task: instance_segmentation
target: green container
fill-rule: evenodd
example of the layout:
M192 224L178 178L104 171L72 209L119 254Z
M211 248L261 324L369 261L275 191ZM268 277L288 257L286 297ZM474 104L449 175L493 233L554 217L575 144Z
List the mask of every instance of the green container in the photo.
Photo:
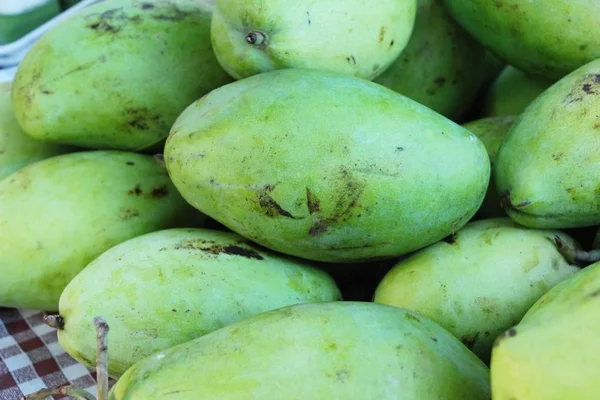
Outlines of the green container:
M44 23L58 15L61 11L59 0L0 0L0 45L11 43L21 38ZM73 2L78 0L69 0Z

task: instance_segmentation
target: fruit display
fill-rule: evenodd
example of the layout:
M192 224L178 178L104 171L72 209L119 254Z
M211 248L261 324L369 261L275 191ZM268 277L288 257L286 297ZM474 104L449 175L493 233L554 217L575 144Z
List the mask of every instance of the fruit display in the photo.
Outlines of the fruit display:
M0 308L43 311L44 332L55 332L58 346L84 370L95 371L94 391L73 382L42 381L46 387L19 385L24 400L60 395L87 400L207 399L424 400L594 400L598 399L600 291L600 6L592 0L556 0L549 11L541 1L425 0L340 1L174 0L102 0L87 6L78 5L31 44L10 79L0 83ZM0 41L6 15L52 2L0 6ZM26 17L15 32L32 30ZM71 8L78 1L60 1L59 10Z

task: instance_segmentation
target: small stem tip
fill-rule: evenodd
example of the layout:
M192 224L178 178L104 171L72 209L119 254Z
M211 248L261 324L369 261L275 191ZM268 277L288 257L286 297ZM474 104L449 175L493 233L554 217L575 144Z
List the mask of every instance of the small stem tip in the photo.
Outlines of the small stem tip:
M96 398L85 390L68 385L49 389L43 389L31 394L21 397L20 400L33 400L44 399L50 396L58 395L65 396L69 396L81 400L96 400Z
M268 36L264 33L259 31L252 31L247 34L246 39L248 43L257 46L262 46L266 45L267 37Z
M93 321L97 334L97 355L96 364L97 386L97 400L107 400L108 396L108 340L107 336L109 331L109 325L100 317L95 317Z
M47 325L55 329L59 330L63 330L64 328L64 318L58 314L45 314L43 317L43 322Z
M577 249L567 244L559 237L555 235L554 240L558 250L569 263L573 263L573 262L587 266L588 265L600 261L600 250L593 250L589 252Z

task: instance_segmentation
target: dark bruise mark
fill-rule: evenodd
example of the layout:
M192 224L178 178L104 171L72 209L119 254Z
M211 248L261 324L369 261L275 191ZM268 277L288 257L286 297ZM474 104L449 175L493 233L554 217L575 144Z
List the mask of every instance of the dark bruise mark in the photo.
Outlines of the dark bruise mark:
M446 78L442 77L437 77L434 81L434 82L437 86L441 88L446 82Z
M142 3L140 8L143 10L149 10L155 8L155 5L154 5L150 3Z
M600 122L596 123L593 125L593 129L600 129Z
M510 7L511 9L516 11L517 10L519 9L519 5L517 4L514 4L510 5Z
M318 236L327 231L328 227L326 223L323 221L319 220L313 224L310 228L308 232L310 236Z
M138 23L142 21L141 16L135 16L131 17L126 14L121 6L121 8L110 9L101 13L94 13L86 16L87 26L91 29L99 33L107 33L111 34L119 32L123 27L132 23Z
M131 166L135 165L136 164L132 161L128 161L127 160L126 165Z
M433 340L431 341L438 342L438 339L434 337L430 338Z
M380 29L378 38L378 42L381 43L382 43L385 37L386 29L385 25L384 27L383 25Z
M600 290L597 290L589 294L589 297L593 298L596 297L600 296Z
M311 23L311 20L310 15L308 11L306 11L307 16L308 20L308 24L310 27Z
M374 64L372 68L374 72L375 71L378 70L380 68L380 64Z
M585 51L587 48L587 44L583 44L579 46L579 50L581 51Z
M456 233L452 233L441 240L451 245L456 243L456 238L457 234Z
M124 221L134 218L139 216L139 212L137 210L133 209L121 209L121 219Z
M164 197L168 195L168 186L165 184L154 188L151 192L151 197L156 199Z
M126 108L125 111L126 113L127 123L130 127L144 131L149 130L151 123L160 124L160 115L152 113L146 108Z
M352 55L348 56L350 57L346 57L346 59L348 62L353 64L356 65L356 60L354 56Z
M308 210L310 214L320 211L320 202L318 198L310 191L308 187L306 188L307 206Z
M582 88L583 91L588 94L595 94L596 92L592 90L592 84L587 83L583 85Z
M421 321L421 320L415 316L411 314L407 313L406 312L405 317L406 319L418 322L419 324Z
M195 240L187 240L179 243L174 246L175 250L185 249L190 250L199 250L214 255L224 254L238 256L251 259L261 260L265 259L260 254L251 248L244 248L239 245L225 245L217 244L211 241L197 239Z
M168 7L161 8L160 13L152 16L151 17L156 20L173 21L180 21L186 18L192 14L185 12L180 9L176 5L171 3Z
M130 195L134 195L139 196L142 192L142 191L139 184L137 184L134 188L129 190L128 193Z
M42 90L41 93L46 95L50 95L55 93L54 92L49 90Z
M508 337L512 337L516 336L517 332L515 328L508 329L510 330L505 331L499 335L498 336L494 342L493 346L495 347L499 345L501 341Z
M495 3L494 3L497 8L499 8L503 7L503 3L499 1L495 1Z
M175 309L170 310L173 312L177 312L177 310Z
M318 236L327 231L331 225L335 225L339 222L345 221L351 216L353 211L358 208L358 201L365 187L365 183L356 180L346 168L341 168L339 180L340 184L335 189L337 193L337 201L330 215L325 217L318 217L309 229L308 234L311 236Z
M296 219L293 215L286 210L281 207L269 194L274 188L273 186L269 185L265 185L263 189L262 189L257 193L258 197L259 205L261 209L267 216L271 217L275 217L280 216Z
M552 155L553 160L558 162L559 161L560 161L564 154L561 152L557 153L556 153Z
M350 372L347 370L338 370L340 371L336 371L336 378L339 382L344 383L350 376Z
M400 146L398 146L397 148L396 146L396 151L399 152L404 151L404 148Z
M520 208L525 207L531 204L532 202L528 200L527 200L513 206L515 208Z
M391 40L389 46L390 49L394 44L396 42L393 40Z
M507 331L507 335L510 337L512 337L516 336L517 332L515 328L512 328Z

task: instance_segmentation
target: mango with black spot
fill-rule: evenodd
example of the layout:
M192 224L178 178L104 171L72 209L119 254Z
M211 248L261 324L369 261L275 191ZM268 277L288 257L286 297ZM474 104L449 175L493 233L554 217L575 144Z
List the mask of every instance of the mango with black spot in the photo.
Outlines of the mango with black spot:
M93 325L89 322L99 315L110 325L110 346L109 373L115 379L137 361L154 353L201 336L229 324L269 310L300 303L341 300L340 291L331 277L323 271L306 262L277 254L260 247L234 233L195 228L160 230L137 237L113 247L94 260L67 285L60 298L59 311L64 324L58 332L58 341L68 353L92 369L95 364L96 344Z
M489 370L481 361L447 331L427 318L400 308L366 302L324 302L294 305L262 313L229 325L204 336L157 353L138 362L122 376L109 393L109 400L141 400L172 397L181 400L214 399L230 400L242 399L330 400L335 399L426 400L485 400L490 398Z
M374 301L411 310L432 319L452 333L484 361L489 363L492 344L498 335L518 322L531 306L551 288L580 269L572 265L562 256L553 240L556 235L570 245L576 245L572 238L559 231L526 229L516 224L507 218L472 221L454 235L414 254L396 264L381 281L375 292Z
M522 399L535 400L560 400L564 399L595 400L600 392L600 382L598 378L598 360L600 356L600 342L597 335L600 330L600 263L595 263L564 280L549 291L532 306L519 323L498 337L492 353L491 373L493 398L500 400Z
M11 99L12 83L10 82L0 83L0 180L20 169L28 165L49 157L70 152L75 150L73 147L39 141L25 134L16 120L11 103Z
M580 68L558 81L536 98L516 121L507 134L498 152L494 170L494 177L498 192L503 200L503 206L511 218L525 226L541 228L574 228L600 225L600 117L598 111L600 104L600 58Z
M276 251L313 260L335 262L353 262L395 257L436 242L466 224L481 205L490 178L490 161L483 143L472 133L430 109L387 88L370 81L332 72L303 69L282 69L253 76L219 88L188 107L175 123L165 147L165 162L175 186L190 204L237 233Z
M14 81L13 103L17 119L27 134L42 141L76 145L92 149L142 150L159 143L165 139L177 115L192 102L209 91L232 80L220 66L212 50L210 40L210 23L213 6L209 0L158 0L154 1L110 0L91 5L53 28L34 44L19 66Z
M203 223L205 216L187 205L172 184L165 170L155 163L150 156L121 151L86 151L51 157L28 166L0 181L0 291L0 306L30 308L50 311L57 310L60 294L74 276L102 252L128 239L157 230L181 226L195 226Z

